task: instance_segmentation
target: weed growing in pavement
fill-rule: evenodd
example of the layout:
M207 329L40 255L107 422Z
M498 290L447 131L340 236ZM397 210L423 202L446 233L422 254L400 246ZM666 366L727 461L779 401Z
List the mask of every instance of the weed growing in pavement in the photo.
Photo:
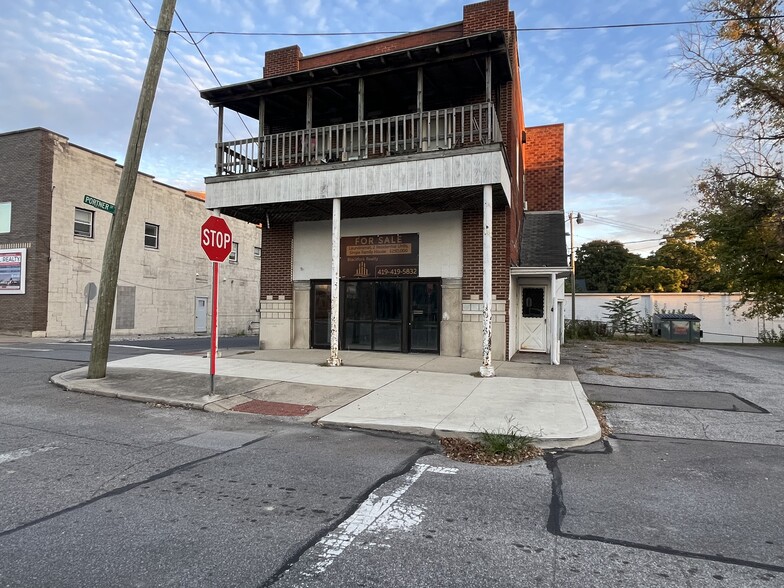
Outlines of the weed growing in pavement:
M535 438L530 436L493 432L483 432L481 436L481 444L486 453L492 455L513 456L532 446L536 440Z
M506 428L490 431L486 430L479 434L479 441L474 441L463 438L442 438L440 442L446 456L453 460L485 465L514 465L526 460L542 456L542 450L534 444L540 439L532 435L524 434L513 422L513 418L508 418Z

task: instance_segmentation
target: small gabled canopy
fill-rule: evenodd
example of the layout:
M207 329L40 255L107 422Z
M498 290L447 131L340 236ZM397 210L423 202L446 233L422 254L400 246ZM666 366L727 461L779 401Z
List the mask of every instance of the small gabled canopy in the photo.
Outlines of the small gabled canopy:
M557 268L561 269L569 266L566 249L564 215L563 211L546 212L527 212L524 219L521 243L521 249L520 268Z

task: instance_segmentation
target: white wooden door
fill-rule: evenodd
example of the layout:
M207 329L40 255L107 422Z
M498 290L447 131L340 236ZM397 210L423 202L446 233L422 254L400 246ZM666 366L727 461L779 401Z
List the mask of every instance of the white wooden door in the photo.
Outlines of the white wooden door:
M207 307L208 297L197 297L195 303L195 332L199 333L207 331Z
M522 316L520 320L519 347L520 351L539 352L545 352L547 348L546 310L545 306L546 294L544 287L522 287Z

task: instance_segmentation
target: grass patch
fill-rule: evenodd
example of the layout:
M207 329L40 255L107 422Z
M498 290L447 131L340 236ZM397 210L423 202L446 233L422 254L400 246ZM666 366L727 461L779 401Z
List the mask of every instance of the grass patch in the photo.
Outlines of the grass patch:
M534 445L539 440L534 436L523 433L514 425L510 422L505 429L490 431L484 430L479 436L479 440L472 440L460 438L443 438L439 441L446 456L453 460L484 465L514 465L542 455L542 450Z
M612 433L612 428L610 427L605 414L606 410L610 409L610 405L606 403L598 401L589 401L589 402L600 425L602 436L604 438L609 437Z

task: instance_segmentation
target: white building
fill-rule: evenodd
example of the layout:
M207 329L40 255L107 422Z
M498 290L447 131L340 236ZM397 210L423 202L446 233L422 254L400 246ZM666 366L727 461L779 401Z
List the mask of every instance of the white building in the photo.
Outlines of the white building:
M94 205L100 201L114 203L122 168L115 160L70 143L67 138L45 129L38 128L0 134L0 266L5 258L8 271L17 271L23 279L18 286L0 286L0 332L38 336L81 337L85 329L89 338L93 323L93 300L88 314L85 291L89 284L99 285L105 244L113 214ZM211 266L200 246L199 228L211 213L204 208L204 195L167 186L140 172L137 183L122 252L112 335L157 334L180 334L208 332L211 322ZM242 221L227 219L233 234L234 252L221 268L219 334L234 334L258 328L260 252L260 228Z

